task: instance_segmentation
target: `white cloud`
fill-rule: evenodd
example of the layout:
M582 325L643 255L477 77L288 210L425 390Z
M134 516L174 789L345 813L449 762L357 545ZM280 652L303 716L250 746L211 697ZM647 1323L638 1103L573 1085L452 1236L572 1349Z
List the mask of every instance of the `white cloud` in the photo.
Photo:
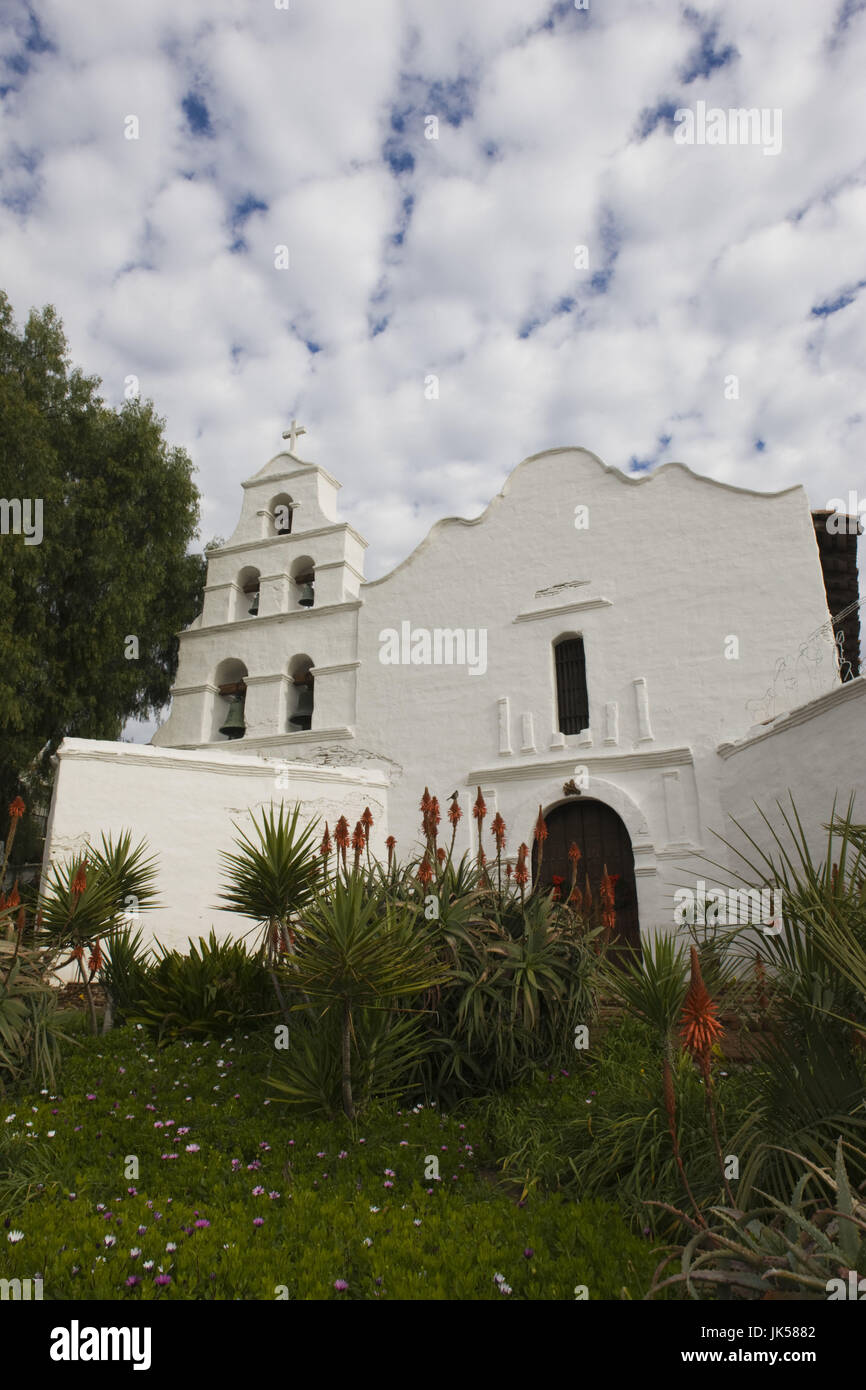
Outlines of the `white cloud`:
M309 427L303 450L343 481L343 513L369 538L368 575L376 576L401 559L440 515L478 513L522 456L561 444L582 444L613 465L674 459L729 482L771 490L803 481L815 506L865 485L866 415L861 408L866 329L862 97L866 15L794 0L681 8L629 0L584 11L537 0L502 0L495 6L389 0L238 7L232 0L120 0L108 8L73 0L44 0L39 9L44 48L23 17L1 40L6 63L0 217L3 284L22 318L31 306L53 301L65 321L74 361L104 378L106 396L117 404L131 372L167 419L168 438L191 452L204 496L202 538L234 530L242 481L280 447L280 433L294 413ZM782 109L783 149L773 157L754 147L677 146L665 119L641 139L649 111L697 104ZM124 139L123 118L134 112L142 124L138 142ZM848 292L853 302L821 317L811 312ZM291 269L274 269L274 246L289 246ZM574 268L574 245L589 246L590 270ZM424 139L424 116L439 116L439 140ZM439 376L439 400L425 400L424 379ZM728 375L739 376L739 400L724 399ZM706 58L730 47L737 56L715 67Z

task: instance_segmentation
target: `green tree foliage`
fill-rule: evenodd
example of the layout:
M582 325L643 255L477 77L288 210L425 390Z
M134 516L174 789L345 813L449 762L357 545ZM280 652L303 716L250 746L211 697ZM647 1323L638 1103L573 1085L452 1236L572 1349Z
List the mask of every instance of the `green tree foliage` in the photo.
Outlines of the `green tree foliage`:
M97 394L100 381L71 366L62 325L52 306L31 313L23 332L16 327L8 297L0 291L0 498L42 500L43 534L40 544L25 544L24 534L0 535L0 805L19 791L19 777L39 756L42 767L65 735L116 740L129 717L153 717L165 705L177 665L177 633L200 612L205 568L203 557L186 551L198 524L199 498L186 452L168 445L151 402L129 401L116 411ZM138 659L129 659L130 636L138 639Z

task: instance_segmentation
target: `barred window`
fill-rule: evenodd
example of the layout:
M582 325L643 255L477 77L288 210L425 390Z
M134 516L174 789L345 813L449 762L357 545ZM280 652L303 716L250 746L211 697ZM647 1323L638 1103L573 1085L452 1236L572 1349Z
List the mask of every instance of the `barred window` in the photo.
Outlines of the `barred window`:
M563 734L577 734L589 726L589 710L584 643L582 637L566 637L558 640L554 645L557 696L558 728Z

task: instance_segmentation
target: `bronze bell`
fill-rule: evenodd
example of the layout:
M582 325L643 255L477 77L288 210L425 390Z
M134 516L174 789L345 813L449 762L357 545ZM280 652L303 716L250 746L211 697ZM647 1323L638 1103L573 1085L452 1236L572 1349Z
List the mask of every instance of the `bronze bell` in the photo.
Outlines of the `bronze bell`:
M257 615L259 611L259 590L257 589L253 592L252 601L248 610L248 614L251 616Z
M244 711L244 696L236 694L228 697L230 702L228 712L224 723L218 731L229 739L238 739L243 737L245 732Z
M300 686L296 708L294 713L288 722L299 729L310 729L311 725L313 709L313 691L311 681Z
M309 608L314 605L314 587L308 578L302 582L297 582L300 590L299 599L299 606Z

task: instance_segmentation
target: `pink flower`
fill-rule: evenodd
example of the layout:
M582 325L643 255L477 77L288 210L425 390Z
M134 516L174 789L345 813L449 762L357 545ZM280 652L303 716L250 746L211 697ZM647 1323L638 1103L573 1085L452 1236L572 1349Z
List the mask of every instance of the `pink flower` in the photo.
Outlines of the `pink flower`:
M265 1195L265 1190L263 1186L257 1186L252 1189L252 1195L256 1196Z
M139 1276L131 1275L125 1280L125 1284L130 1287L136 1286L141 1282Z
M188 1153L195 1153L200 1151L200 1147L197 1143L192 1143L187 1145L185 1151Z
M264 1219L260 1217L253 1218L253 1226L262 1226L264 1223Z
M337 1279L333 1285L334 1289L339 1292L345 1292L348 1288L348 1284L345 1280Z
M200 1229L209 1228L211 1224L209 1220L202 1218L195 1221L194 1225L196 1229Z
M172 1281L170 1275L160 1274L155 1277L154 1281L154 1285L162 1287L170 1285Z

